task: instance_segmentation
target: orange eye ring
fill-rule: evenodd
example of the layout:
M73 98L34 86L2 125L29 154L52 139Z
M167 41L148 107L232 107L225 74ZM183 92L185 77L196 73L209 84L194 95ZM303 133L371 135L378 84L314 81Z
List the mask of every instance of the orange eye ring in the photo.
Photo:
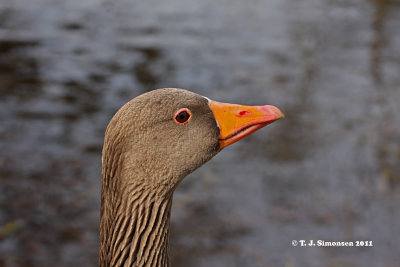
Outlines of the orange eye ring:
M174 116L174 121L178 124L182 125L187 124L190 120L192 116L192 114L190 110L186 108L181 108L183 109L178 110Z

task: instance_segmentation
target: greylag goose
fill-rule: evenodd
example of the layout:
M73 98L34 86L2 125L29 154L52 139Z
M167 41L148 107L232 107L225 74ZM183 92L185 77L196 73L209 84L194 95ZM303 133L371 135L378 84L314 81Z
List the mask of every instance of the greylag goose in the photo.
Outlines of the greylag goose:
M168 247L171 206L174 191L183 178L217 154L221 149L249 135L255 131L284 116L280 110L273 106L247 106L217 102L183 89L168 88L150 91L135 98L123 106L112 118L106 130L102 156L102 176L100 230L100 266L169 266Z

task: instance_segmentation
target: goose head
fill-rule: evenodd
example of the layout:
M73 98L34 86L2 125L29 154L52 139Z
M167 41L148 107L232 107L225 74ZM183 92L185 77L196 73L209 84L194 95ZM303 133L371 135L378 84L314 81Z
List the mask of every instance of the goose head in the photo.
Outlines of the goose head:
M182 179L214 156L225 147L238 141L270 123L283 117L283 113L275 106L246 106L217 102L183 89L168 88L151 91L135 98L123 106L114 116L107 127L103 151L101 221L100 225L101 237L100 261L103 266L119 265L130 263L149 262L152 254L143 240L152 240L149 236L154 233L157 237L168 236L169 215L173 192ZM166 254L168 237L158 241L159 250L155 255L161 255L158 260L168 262ZM148 230L148 237L146 228L151 226L158 233ZM158 228L153 225L164 225Z

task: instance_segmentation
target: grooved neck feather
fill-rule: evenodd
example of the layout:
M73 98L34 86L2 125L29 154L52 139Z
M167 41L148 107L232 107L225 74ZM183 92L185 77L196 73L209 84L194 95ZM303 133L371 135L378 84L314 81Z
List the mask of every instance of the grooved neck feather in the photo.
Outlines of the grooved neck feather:
M130 198L115 195L108 200L103 201L101 213L100 238L100 266L169 266L168 250L169 230L169 225L172 201L172 197L163 198L159 198L154 194L149 194L142 188L135 188L135 190L127 190L127 194L131 196ZM108 202L113 199L113 203Z

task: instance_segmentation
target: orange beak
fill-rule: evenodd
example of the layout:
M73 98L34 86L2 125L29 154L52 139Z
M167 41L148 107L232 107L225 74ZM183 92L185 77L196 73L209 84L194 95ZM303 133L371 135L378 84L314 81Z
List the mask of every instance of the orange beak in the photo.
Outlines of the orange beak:
M245 137L251 134L257 130L279 119L284 118L284 114L276 107L271 105L259 106L248 106L210 101L209 105L219 126L220 130L219 142L221 149L240 140Z

